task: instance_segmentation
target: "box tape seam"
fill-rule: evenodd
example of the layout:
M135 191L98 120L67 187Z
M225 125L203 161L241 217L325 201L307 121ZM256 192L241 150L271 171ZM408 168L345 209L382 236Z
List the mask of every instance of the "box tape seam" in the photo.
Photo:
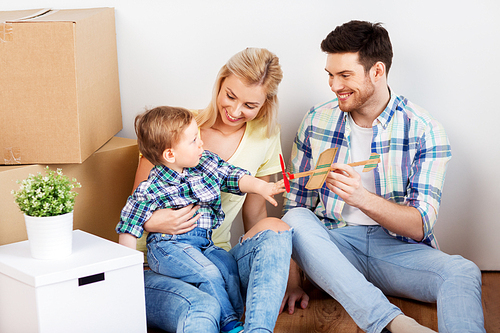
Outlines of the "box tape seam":
M11 42L13 39L13 32L12 23L8 22L3 22L1 23L0 24L0 43L3 42Z
M21 149L18 147L6 147L8 148L4 148L4 154L3 152L4 158L4 164L21 164Z

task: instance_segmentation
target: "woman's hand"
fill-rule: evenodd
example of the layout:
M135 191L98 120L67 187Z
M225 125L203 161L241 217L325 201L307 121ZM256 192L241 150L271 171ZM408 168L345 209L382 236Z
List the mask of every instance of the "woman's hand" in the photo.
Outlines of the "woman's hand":
M295 310L295 306L297 302L300 302L300 307L304 310L307 306L309 301L309 297L302 288L301 285L302 280L299 266L295 262L292 258L290 261L290 270L289 274L287 287L280 309L279 313L281 313L287 304L289 314L293 314Z
M282 302L279 313L283 313L282 312L287 304L288 308L288 313L293 314L295 310L295 306L297 302L300 302L300 306L303 310L307 307L309 301L309 297L301 287L297 285L293 286L288 285L285 295Z
M195 222L201 217L201 213L196 214L199 206L190 205L179 209L162 209L155 211L149 220L145 222L144 229L149 232L156 232L170 234L182 234L194 229L196 225Z

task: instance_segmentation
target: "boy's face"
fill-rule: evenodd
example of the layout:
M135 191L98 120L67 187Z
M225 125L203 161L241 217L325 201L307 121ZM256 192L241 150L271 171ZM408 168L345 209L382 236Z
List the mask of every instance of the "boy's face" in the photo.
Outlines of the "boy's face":
M182 172L182 168L188 168L197 166L203 151L203 142L199 136L197 122L193 119L190 125L184 130L178 143L173 146L172 150L175 155L175 161L173 164L176 166L173 169Z

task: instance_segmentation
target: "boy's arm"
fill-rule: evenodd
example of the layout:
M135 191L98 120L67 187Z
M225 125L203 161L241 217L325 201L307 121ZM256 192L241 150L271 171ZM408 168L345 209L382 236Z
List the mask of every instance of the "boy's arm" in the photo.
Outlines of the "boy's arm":
M127 233L123 233L119 234L119 244L126 246L135 250L136 249L137 239L136 237L131 234Z
M275 206L279 205L273 197L273 196L277 194L285 192L284 183L282 179L276 183L270 183L260 179L247 175L245 175L240 178L238 184L241 192L258 194L265 198L268 201Z

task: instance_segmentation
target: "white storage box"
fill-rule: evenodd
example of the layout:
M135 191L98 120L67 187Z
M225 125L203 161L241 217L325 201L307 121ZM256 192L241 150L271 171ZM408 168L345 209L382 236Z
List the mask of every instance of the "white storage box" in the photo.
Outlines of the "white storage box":
M73 234L73 252L71 256L55 260L38 260L31 257L28 240L21 242L0 246L0 332L42 332L46 333L91 332L147 332L146 324L142 253L77 229Z

